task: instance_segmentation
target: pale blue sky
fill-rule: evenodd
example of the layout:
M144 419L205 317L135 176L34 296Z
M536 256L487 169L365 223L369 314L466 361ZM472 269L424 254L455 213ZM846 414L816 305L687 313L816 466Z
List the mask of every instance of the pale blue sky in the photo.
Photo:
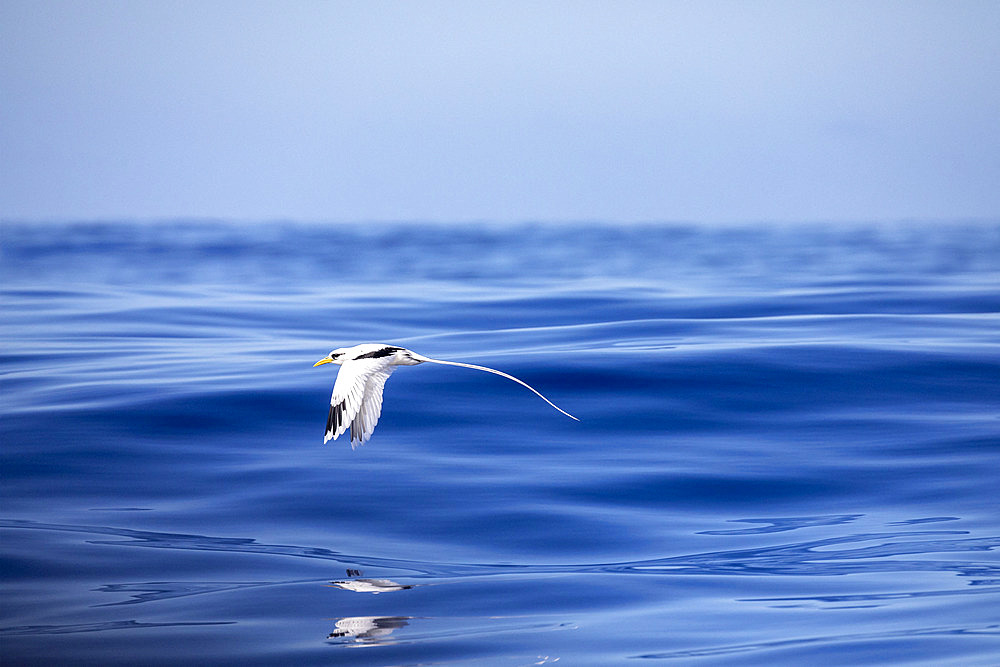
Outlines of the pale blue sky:
M0 218L19 220L214 217L230 219L500 221L555 220L655 220L705 222L1000 218L1000 1L845 1L478 2L282 2L0 0Z

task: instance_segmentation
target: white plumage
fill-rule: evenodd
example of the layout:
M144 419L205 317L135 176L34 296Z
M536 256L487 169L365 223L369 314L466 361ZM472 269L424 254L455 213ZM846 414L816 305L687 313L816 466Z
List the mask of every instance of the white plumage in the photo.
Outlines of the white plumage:
M561 409L532 387L518 378L498 370L477 365L428 358L401 347L382 344L367 343L348 348L337 348L313 366L334 363L341 366L334 386L324 441L335 440L350 428L352 448L364 443L370 438L378 421L381 411L384 384L395 368L401 365L416 365L425 362L469 368L493 373L514 381L529 389L558 411L575 420L579 421L576 417Z

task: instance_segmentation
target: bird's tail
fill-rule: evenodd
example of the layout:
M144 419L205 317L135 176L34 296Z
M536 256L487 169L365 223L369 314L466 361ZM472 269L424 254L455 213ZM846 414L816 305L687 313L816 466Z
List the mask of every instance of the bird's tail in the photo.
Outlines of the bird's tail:
M527 388L555 409L570 418L580 422L579 419L557 406L538 391L523 381L513 376L498 370L482 366L472 364L434 359L413 353L412 355L414 359L421 362L425 362L462 367L489 372L504 377L517 383Z

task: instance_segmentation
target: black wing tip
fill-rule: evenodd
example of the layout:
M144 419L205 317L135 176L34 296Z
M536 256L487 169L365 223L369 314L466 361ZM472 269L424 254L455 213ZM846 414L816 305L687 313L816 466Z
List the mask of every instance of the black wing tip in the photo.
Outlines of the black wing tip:
M346 407L346 401L342 401L338 404L331 404L326 427L326 433L334 433L339 429L343 422L343 418Z

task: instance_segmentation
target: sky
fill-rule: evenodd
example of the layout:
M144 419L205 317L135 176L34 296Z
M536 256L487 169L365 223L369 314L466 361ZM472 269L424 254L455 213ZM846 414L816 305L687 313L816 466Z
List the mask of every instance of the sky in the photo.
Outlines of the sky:
M659 221L700 223L1000 219L1000 1L894 0L585 1L290 1L0 0L0 219L17 221L218 218L242 221Z

